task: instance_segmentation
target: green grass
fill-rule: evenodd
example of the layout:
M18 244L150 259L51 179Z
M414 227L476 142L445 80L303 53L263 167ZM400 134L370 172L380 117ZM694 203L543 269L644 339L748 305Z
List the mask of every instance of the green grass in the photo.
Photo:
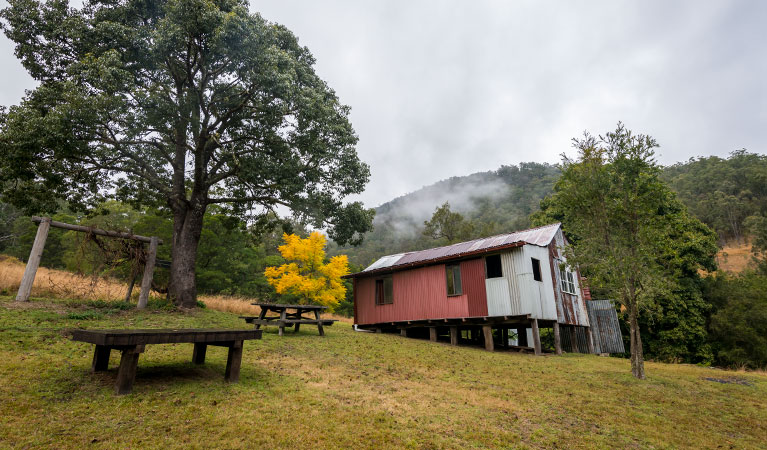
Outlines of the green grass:
M693 448L758 448L767 442L767 375L733 372L682 365L647 363L648 381L637 381L630 376L628 360L584 355L539 357L438 344L392 335L354 333L348 324L336 323L321 339L312 326L281 338L269 327L262 340L245 343L240 384L226 384L223 379L226 357L225 348L210 347L205 366L191 365L192 345L150 345L141 357L133 395L117 397L112 390L120 353L114 351L109 372L91 374L92 345L69 341L65 328L243 327L244 323L233 314L204 309L189 313L153 309L141 312L82 302L37 299L21 306L8 297L0 299L0 447L110 448L350 448L508 448L612 448L616 447Z

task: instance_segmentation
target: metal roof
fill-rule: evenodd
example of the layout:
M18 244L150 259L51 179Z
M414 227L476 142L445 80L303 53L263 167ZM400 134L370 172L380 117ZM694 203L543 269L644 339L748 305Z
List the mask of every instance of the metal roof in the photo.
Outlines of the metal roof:
M370 273L396 269L405 266L420 265L430 262L457 258L468 255L486 253L494 250L528 244L545 247L551 242L560 226L560 222L553 224L521 231L484 238L430 249L384 256L360 272L346 277L363 276Z

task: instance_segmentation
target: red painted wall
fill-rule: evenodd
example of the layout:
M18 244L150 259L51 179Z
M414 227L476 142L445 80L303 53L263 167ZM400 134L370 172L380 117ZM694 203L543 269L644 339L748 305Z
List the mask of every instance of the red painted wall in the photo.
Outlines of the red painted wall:
M482 259L461 262L461 272L464 295L447 297L445 265L436 265L397 272L393 273L393 304L375 305L375 277L357 278L354 296L356 309L355 314L355 323L368 324L414 320L469 317L488 314L484 284L484 263Z
M470 260L461 262L461 274L463 286L463 291L467 296L469 317L487 316L488 312L485 279L485 266L483 257L478 259Z

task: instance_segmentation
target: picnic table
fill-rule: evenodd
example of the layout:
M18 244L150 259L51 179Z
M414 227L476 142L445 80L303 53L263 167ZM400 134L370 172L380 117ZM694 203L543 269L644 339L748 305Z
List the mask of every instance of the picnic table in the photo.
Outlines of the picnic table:
M239 378L243 344L245 340L261 338L262 331L247 329L126 329L104 330L83 330L77 329L69 331L73 340L96 344L91 371L106 371L108 367L110 352L114 349L122 352L115 388L118 395L131 393L134 382L139 355L144 352L146 345L153 344L180 343L194 343L193 359L194 364L204 364L207 345L229 347L225 377L228 382L237 382Z
M324 336L324 331L323 326L330 326L337 320L321 319L321 311L327 309L327 306L311 305L256 303L251 304L261 308L260 316L240 316L248 323L253 323L256 330L260 330L260 326L273 325L279 325L279 336L283 336L284 328L294 326L294 332L298 332L302 324L311 325L316 325L320 336ZM314 317L307 318L302 315L310 313ZM278 314L271 316L267 315L270 311Z

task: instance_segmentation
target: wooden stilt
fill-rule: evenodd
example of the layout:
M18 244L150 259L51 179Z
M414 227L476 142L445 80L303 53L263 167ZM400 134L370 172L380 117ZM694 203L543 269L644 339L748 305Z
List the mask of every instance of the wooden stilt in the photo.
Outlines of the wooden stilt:
M527 327L522 326L524 327L519 327L517 328L518 340L518 346L526 347L528 346L527 333Z
M504 326L501 330L501 335L502 347L504 348L508 348L508 328Z
M580 349L578 344L576 327L574 326L569 326L570 330L571 342L572 352L575 353L580 353Z
M562 355L561 340L559 323L555 321L553 327L554 339L555 351L557 355Z
M489 351L494 351L494 344L493 340L492 329L490 325L483 325L482 330L484 337L485 349Z
M581 352L580 345L578 345L578 332L575 328L575 325L571 325L567 328L570 328L570 345L572 348L573 353L579 353Z
M142 279L141 290L137 307L139 309L145 308L147 304L152 282L159 239L155 236L151 237L151 238L143 275Z
M458 337L459 339L458 327L454 326L450 326L450 341L451 345L455 346L458 345Z
M437 328L435 327L431 327L429 328L430 334L430 341L435 342L437 341Z
M15 301L28 301L30 296L37 270L39 266L50 227L51 223L51 219L47 217L42 219L38 227L36 235L17 295Z
M542 353L538 323L538 319L532 319L532 335L535 354L539 356L543 354Z
M400 332L401 336L406 337L407 337L407 329L403 327L403 328L400 329Z

